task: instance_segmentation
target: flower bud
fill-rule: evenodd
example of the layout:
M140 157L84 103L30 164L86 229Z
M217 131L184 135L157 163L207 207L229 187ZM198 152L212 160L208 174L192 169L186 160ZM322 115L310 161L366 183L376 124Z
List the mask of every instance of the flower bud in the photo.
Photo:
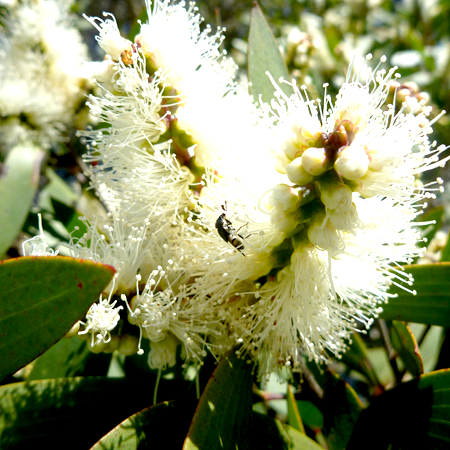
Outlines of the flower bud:
M361 195L366 198L369 198L374 196L378 193L376 189L372 188L375 183L378 177L377 173L372 172L368 171L364 177L359 180L361 184L361 186L358 190Z
M301 121L297 121L293 122L291 126L291 130L295 133L297 145L300 147L311 147L315 145L316 140L320 138L322 131L322 127L320 122L318 118L310 114L310 112L305 104L301 104L301 106L297 106L298 112L298 116L301 116Z
M270 216L270 220L273 225L281 232L288 233L294 230L297 224L295 218L297 213L288 213L280 210L275 207L271 212Z
M308 231L308 237L311 242L320 249L329 251L331 254L335 254L339 253L342 249L342 243L337 229L331 222L327 220L324 226L325 217L322 215L318 215L310 227Z
M105 343L103 350L104 353L111 353L118 349L120 344L120 340L119 336L115 335L113 336L111 336L111 338L109 342Z
M148 363L151 369L165 369L167 366L172 367L176 364L176 351L177 347L180 343L179 339L169 332L164 339L158 342L150 342L150 350L148 358Z
M87 341L87 348L93 353L97 354L102 353L106 345L104 341L101 341L97 343L94 345L92 345L92 339L90 335L89 338Z
M80 329L80 323L78 320L72 327L64 336L64 338L70 338L78 334L78 332Z
M285 156L291 161L295 159L297 157L301 156L303 150L299 147L297 141L295 133L289 133L289 137L284 141L282 149L284 153Z
M344 148L339 154L334 165L336 171L343 177L350 180L356 180L364 176L368 169L370 161L363 146L357 145L352 145Z
M139 341L138 337L129 335L121 335L118 350L121 354L128 356L135 354L138 352Z
M355 204L353 203L348 211L342 212L338 212L330 210L328 212L328 217L330 222L339 230L350 232L358 226L359 220L357 209Z
M304 185L309 183L313 181L314 177L303 168L302 163L302 158L295 158L286 168L286 173L290 181L295 184L300 185Z
M328 169L327 164L327 157L326 152L324 148L319 148L311 147L306 150L302 155L301 161L304 169L310 174L314 176L318 176L325 172Z
M285 184L279 184L274 187L270 193L270 201L273 206L279 210L287 212L293 212L297 209L297 205L299 201L299 198L297 192L289 186Z
M326 187L321 193L321 200L326 207L337 212L343 212L347 211L351 208L352 202L352 190L348 186L343 183L338 184L331 184Z
M374 146L376 147L367 150L367 154L370 160L368 170L376 172L380 172L383 168L384 166L382 154L383 153L378 150L378 146Z

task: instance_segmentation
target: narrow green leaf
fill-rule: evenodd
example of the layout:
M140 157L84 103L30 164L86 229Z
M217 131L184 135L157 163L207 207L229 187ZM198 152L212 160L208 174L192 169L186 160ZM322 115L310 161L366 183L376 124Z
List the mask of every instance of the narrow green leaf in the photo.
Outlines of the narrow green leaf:
M316 432L323 428L324 421L322 412L312 402L303 400L297 400L297 406L302 419L303 423L312 430Z
M258 4L255 2L251 13L248 52L248 78L251 83L250 92L258 103L260 94L263 101L269 103L274 96L275 89L265 72L269 71L273 78L278 83L280 76L289 81L289 75L277 44ZM282 82L279 87L289 96L293 93L292 88Z
M450 300L449 296L450 288L450 263L437 263L428 265L415 265L405 266L405 272L413 275L414 279L414 284L411 288L417 292L417 296L407 292L397 286L392 286L389 292L399 295L395 298L389 299L389 303L383 306L383 311L380 316L382 319L421 323L444 326L450 326Z
M152 390L147 388L145 379L115 379L99 377L73 378L34 381L23 383L16 383L0 386L0 449L23 449L40 448L48 450L73 449L88 449L99 439L124 419L151 404ZM136 392L137 387L141 387L140 392Z
M288 417L288 422L290 426L291 426L300 432L304 434L305 430L303 424L294 394L292 385L288 385L287 395Z
M367 348L359 333L353 333L351 339L352 341L347 351L342 356L342 361L350 368L361 373L376 387L379 383L377 377L369 360L368 355Z
M176 401L164 402L145 409L129 417L113 429L94 445L91 450L137 450L143 448L153 448L157 449L163 443L163 448L170 449L181 448L190 424L194 410L195 404L193 405L178 400ZM170 432L168 433L168 424L174 424L170 428Z
M393 321L391 331L391 341L394 348L402 360L405 366L405 369L409 371L415 377L420 376L423 372L423 361L415 337L405 322Z
M231 350L219 363L208 383L201 397L183 446L183 450L214 448L235 450L236 448L243 449L247 448L248 429L250 425L252 410L252 365L237 357L234 350Z
M382 450L390 448L439 449L449 448L450 422L449 418L450 406L450 368L423 375L409 382L401 384L375 398L367 409L362 412L353 431L347 450L361 449L361 442L367 442L367 437L370 436L370 447Z
M254 412L252 418L252 425L250 433L250 444L249 448L252 450L269 449L314 450L323 450L323 447L305 435L294 428L275 419L270 418L264 415ZM222 448L220 447L201 447L204 448ZM235 449L242 449L236 446Z
M392 382L394 375L392 367L389 361L389 357L387 352L384 347L377 347L373 348L369 348L367 352L370 363L373 368L376 375L381 385L374 392L374 394L379 394L384 391L383 385L384 386Z
M324 416L324 425L330 450L345 450L353 429L361 412L363 407L357 395L350 385L336 374L331 372L327 372L325 380L324 396L323 398L324 406L323 410Z
M48 349L68 331L76 321L82 319L92 303L98 300L99 295L107 286L115 272L113 267L90 261L58 256L56 257L24 257L7 260L0 263L0 284L2 288L0 295L0 361L0 380L15 372Z
M26 219L38 186L40 169L45 153L40 149L30 144L22 144L13 148L8 155L4 164L0 178L0 214L1 222L0 245L0 259L13 243L21 229Z
M56 172L49 168L46 168L45 173L48 182L41 190L39 194L39 207L44 210L51 211L53 207L52 200L55 200L68 206L73 206L77 201L79 196L77 194Z

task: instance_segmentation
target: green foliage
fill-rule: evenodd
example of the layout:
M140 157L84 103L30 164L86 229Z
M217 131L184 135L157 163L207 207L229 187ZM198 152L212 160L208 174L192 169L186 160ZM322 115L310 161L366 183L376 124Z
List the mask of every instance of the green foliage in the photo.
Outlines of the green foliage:
M297 403L295 399L293 387L289 384L286 396L288 411L288 424L294 428L301 433L305 433L305 431L302 420Z
M38 187L40 167L45 154L42 150L31 144L22 144L13 148L9 153L2 169L3 175L0 179L0 214L1 222L0 245L0 258L3 257L14 241L21 230L27 216Z
M374 399L369 407L363 411L351 437L347 450L360 448L360 443L370 435L371 439L371 446L378 449L399 448L447 448L450 441L450 423L448 419L448 413L450 406L450 370L442 370L423 375L416 379L398 386Z
M327 442L331 450L345 450L356 422L363 407L354 390L343 380L336 374L329 372L325 378L324 399L324 414L325 422L324 424L327 436Z
M0 283L4 287L0 295L0 324L1 334L0 357L2 362L0 370L0 380L15 372L38 356L64 336L77 321L83 318L91 304L97 300L99 295L107 286L115 272L112 267L97 263L64 257L24 257L0 262Z
M164 448L181 448L187 431L189 427L195 403L179 401L167 401L145 409L129 417L118 425L113 429L93 446L91 450L102 450L106 448L110 450L137 450L143 447L147 449L152 441L157 442L164 441ZM167 432L169 423L174 424L169 433Z
M152 392L142 392L135 396L136 380L130 379L116 379L101 377L80 377L43 380L8 384L0 387L0 448L8 449L39 447L49 449L88 449L114 426L135 412L141 410L151 403ZM120 404L116 401L120 398Z
M415 377L419 376L423 374L423 361L415 338L407 324L403 322L393 321L392 326L391 341L394 348L402 360L407 370Z
M252 9L250 25L248 57L248 77L251 84L250 91L256 101L259 102L260 95L264 102L269 103L273 96L275 89L265 71L269 71L273 78L278 84L280 76L289 82L289 76L276 42L258 4L256 2ZM284 83L279 86L288 96L292 93L292 89Z
M200 399L185 441L183 449L188 450L202 449L207 447L228 449L241 448L246 448L248 444L248 430L251 418L251 406L252 366L244 359L238 359L233 349L219 363L208 383Z
M415 295L397 286L393 285L390 291L398 296L390 299L388 304L383 306L383 311L380 317L389 320L395 320L421 323L444 326L450 326L450 304L448 296L450 284L450 263L438 263L430 265L413 265L405 267L405 272L411 274L414 278L414 287Z

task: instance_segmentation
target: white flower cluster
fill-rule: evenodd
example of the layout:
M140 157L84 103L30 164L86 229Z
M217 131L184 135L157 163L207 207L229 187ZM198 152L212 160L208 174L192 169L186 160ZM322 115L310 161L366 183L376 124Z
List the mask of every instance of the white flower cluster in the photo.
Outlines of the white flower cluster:
M7 151L16 144L28 139L45 148L57 143L63 131L73 120L74 111L83 100L84 96L82 66L87 57L87 49L79 33L73 26L69 11L71 1L45 0L25 0L8 8L5 19L5 26L0 32L0 149Z
M303 355L318 362L328 362L330 353L339 358L345 349L352 331L365 331L380 311L380 305L389 299L388 285L411 283L398 267L419 255L417 220L426 198L432 197L442 181L425 186L419 180L420 173L444 164L448 158L438 159L444 149L427 140L432 126L429 109L420 104L412 113L385 103L395 82L395 70L369 69L364 59L355 59L334 104L326 94L323 102L309 99L305 89L292 84L292 95L287 97L273 80L275 96L270 105L257 106L234 78L235 67L220 50L222 29L214 34L208 26L202 32L196 6L157 0L152 4L147 0L148 18L133 42L122 37L113 16L87 18L98 30L98 43L106 53L105 61L91 64L91 72L99 85L100 94L89 98L90 109L99 121L97 128L80 133L89 150L86 156L91 182L109 210L108 218L86 221L89 233L71 246L74 255L114 265L118 273L108 291L109 297L90 309L83 333L92 333L92 347L127 340L126 321L140 329L135 351L142 354L141 338L150 340L149 366L160 369L175 364L177 357L201 361L208 349L217 357L236 344L242 353L259 359L262 374L285 364L299 370ZM125 305L120 322L116 300L121 298Z

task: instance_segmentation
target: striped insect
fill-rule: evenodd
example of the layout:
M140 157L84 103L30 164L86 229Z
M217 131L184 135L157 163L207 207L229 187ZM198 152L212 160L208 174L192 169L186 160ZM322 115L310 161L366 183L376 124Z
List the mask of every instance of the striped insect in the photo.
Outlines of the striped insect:
M243 256L247 256L243 252L244 246L243 241L244 237L237 232L246 225L244 225L236 231L233 226L231 221L227 219L226 215L227 209L227 204L225 201L225 205L221 205L223 212L217 219L215 225L217 229L219 235L225 242L229 243L234 247L241 252Z

